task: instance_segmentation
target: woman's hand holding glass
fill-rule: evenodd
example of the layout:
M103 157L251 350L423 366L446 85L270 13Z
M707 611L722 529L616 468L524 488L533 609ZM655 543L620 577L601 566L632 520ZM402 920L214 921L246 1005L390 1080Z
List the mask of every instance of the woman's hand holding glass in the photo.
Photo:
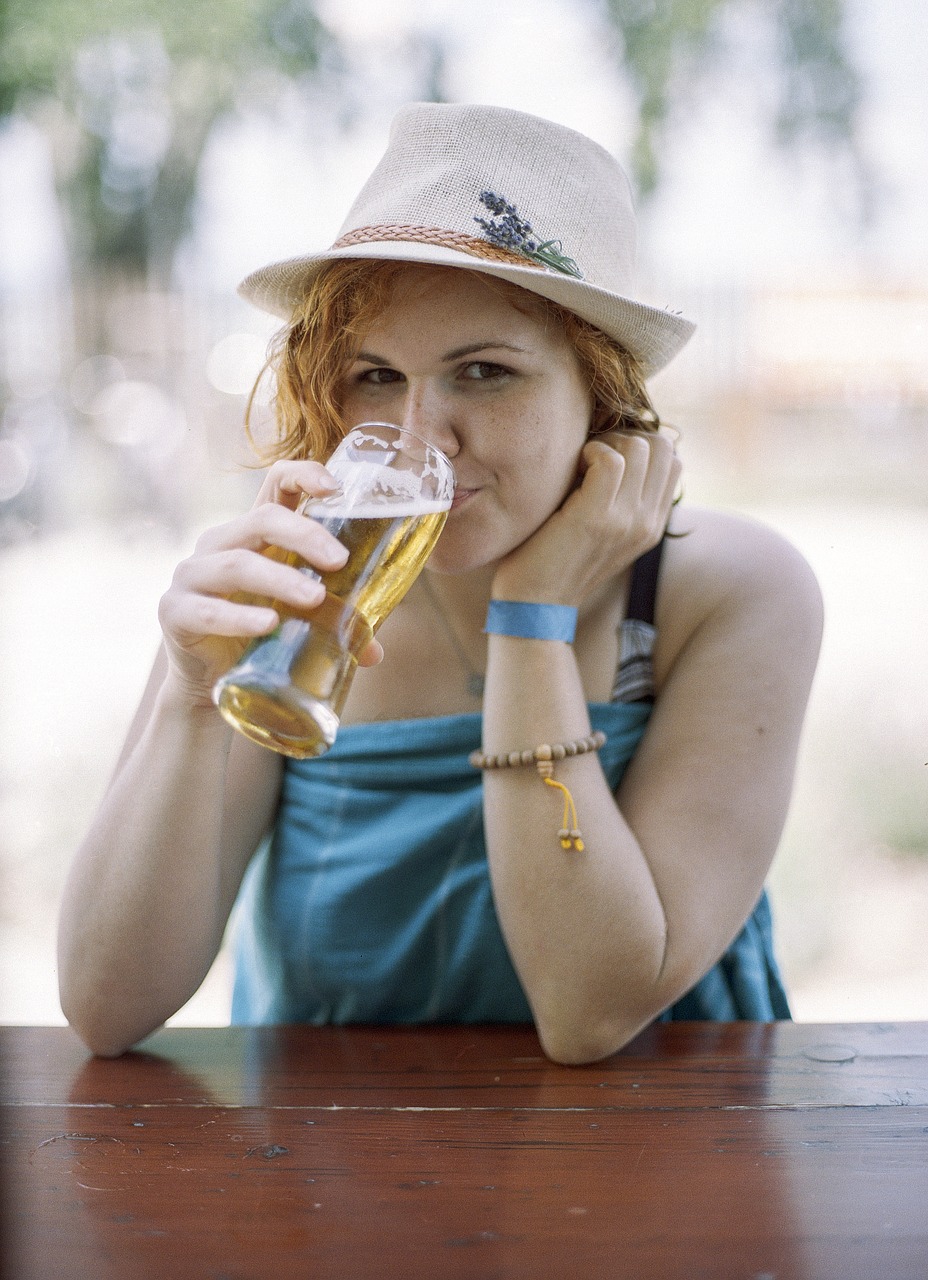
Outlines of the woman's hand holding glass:
M609 432L589 439L581 451L578 483L561 505L532 536L501 560L494 577L493 594L498 598L568 604L578 607L609 579L625 571L639 556L656 544L664 533L682 470L672 439L663 433Z
M169 666L168 680L182 699L193 705L212 706L212 689L217 679L237 661L251 640L271 632L281 619L270 603L275 600L303 611L320 605L326 596L323 585L299 569L265 553L272 547L295 554L320 573L340 568L347 560L347 549L317 522L295 512L304 496L325 497L338 490L338 484L320 463L290 459L271 466L250 512L207 531L197 541L193 555L177 566L171 586L160 601L159 614ZM383 649L373 639L359 657L360 666L379 663Z

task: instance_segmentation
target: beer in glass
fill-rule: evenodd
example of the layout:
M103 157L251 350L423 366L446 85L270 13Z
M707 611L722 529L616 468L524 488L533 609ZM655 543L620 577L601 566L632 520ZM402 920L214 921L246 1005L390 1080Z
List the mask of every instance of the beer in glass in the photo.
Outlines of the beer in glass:
M273 632L252 642L239 662L214 685L213 698L224 718L247 737L283 754L300 759L320 755L332 745L360 654L390 611L397 605L418 576L444 525L453 496L454 476L450 462L441 452L400 427L375 422L352 429L325 465L341 486L339 493L323 498L307 498L298 510L320 523L350 550L345 567L319 575L294 553L272 548L267 553L321 579L327 592L321 606L303 610L273 602L282 620Z

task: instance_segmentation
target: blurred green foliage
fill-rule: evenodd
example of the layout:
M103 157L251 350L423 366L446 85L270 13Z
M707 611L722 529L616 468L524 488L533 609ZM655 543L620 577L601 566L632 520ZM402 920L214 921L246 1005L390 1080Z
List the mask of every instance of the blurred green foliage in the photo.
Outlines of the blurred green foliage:
M184 65L203 59L215 80L228 82L264 60L295 74L318 59L323 29L310 3L293 0L199 0L195 3L173 0L3 0L2 13L3 48L0 57L0 110L8 110L23 88L55 93L68 78L74 53L86 42L147 29L158 32L169 57Z
M844 39L845 0L768 0L760 7L752 0L603 0L608 20L620 38L622 59L636 98L639 120L631 162L639 192L645 199L656 191L661 177L661 159L666 135L675 116L709 75L725 75L724 23L749 13L766 21L772 37L778 100L772 112L773 135L781 144L789 146L818 140L827 145L829 152L849 155L860 171L856 145L856 123L862 96L862 79L849 56Z
M53 137L75 255L86 267L146 276L155 284L167 279L177 246L187 228L203 148L214 124L249 92L270 101L289 84L303 79L338 83L342 71L337 43L316 14L314 0L67 0L0 0L0 114L19 108L38 117Z

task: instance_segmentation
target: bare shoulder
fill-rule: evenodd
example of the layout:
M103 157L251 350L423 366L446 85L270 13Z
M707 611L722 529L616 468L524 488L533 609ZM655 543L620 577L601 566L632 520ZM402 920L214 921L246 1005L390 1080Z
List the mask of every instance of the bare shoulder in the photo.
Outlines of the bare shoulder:
M767 525L742 515L693 507L675 510L666 549L667 573L674 578L678 572L689 577L695 573L702 593L726 595L742 586L765 591L778 586L815 587L815 579L810 566L798 549L782 535Z
M734 631L763 629L769 642L787 628L793 652L797 645L817 654L822 628L822 598L815 575L800 551L777 531L749 517L701 508L686 507L675 510L665 549L657 607L658 650L655 654L658 678L666 674L686 645L701 630L730 626Z

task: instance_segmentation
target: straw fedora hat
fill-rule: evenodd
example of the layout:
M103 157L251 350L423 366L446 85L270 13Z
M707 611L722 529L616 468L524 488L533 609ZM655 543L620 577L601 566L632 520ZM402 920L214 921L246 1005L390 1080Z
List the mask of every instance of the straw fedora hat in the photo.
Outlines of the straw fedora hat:
M637 226L628 181L622 168L606 150L576 131L528 114L494 106L418 103L404 107L393 121L387 150L355 201L333 245L326 250L272 264L247 276L239 293L262 309L287 320L324 263L345 259L385 259L474 270L503 279L564 306L617 340L639 360L646 374L654 374L681 350L695 326L677 313L646 305L632 298Z

